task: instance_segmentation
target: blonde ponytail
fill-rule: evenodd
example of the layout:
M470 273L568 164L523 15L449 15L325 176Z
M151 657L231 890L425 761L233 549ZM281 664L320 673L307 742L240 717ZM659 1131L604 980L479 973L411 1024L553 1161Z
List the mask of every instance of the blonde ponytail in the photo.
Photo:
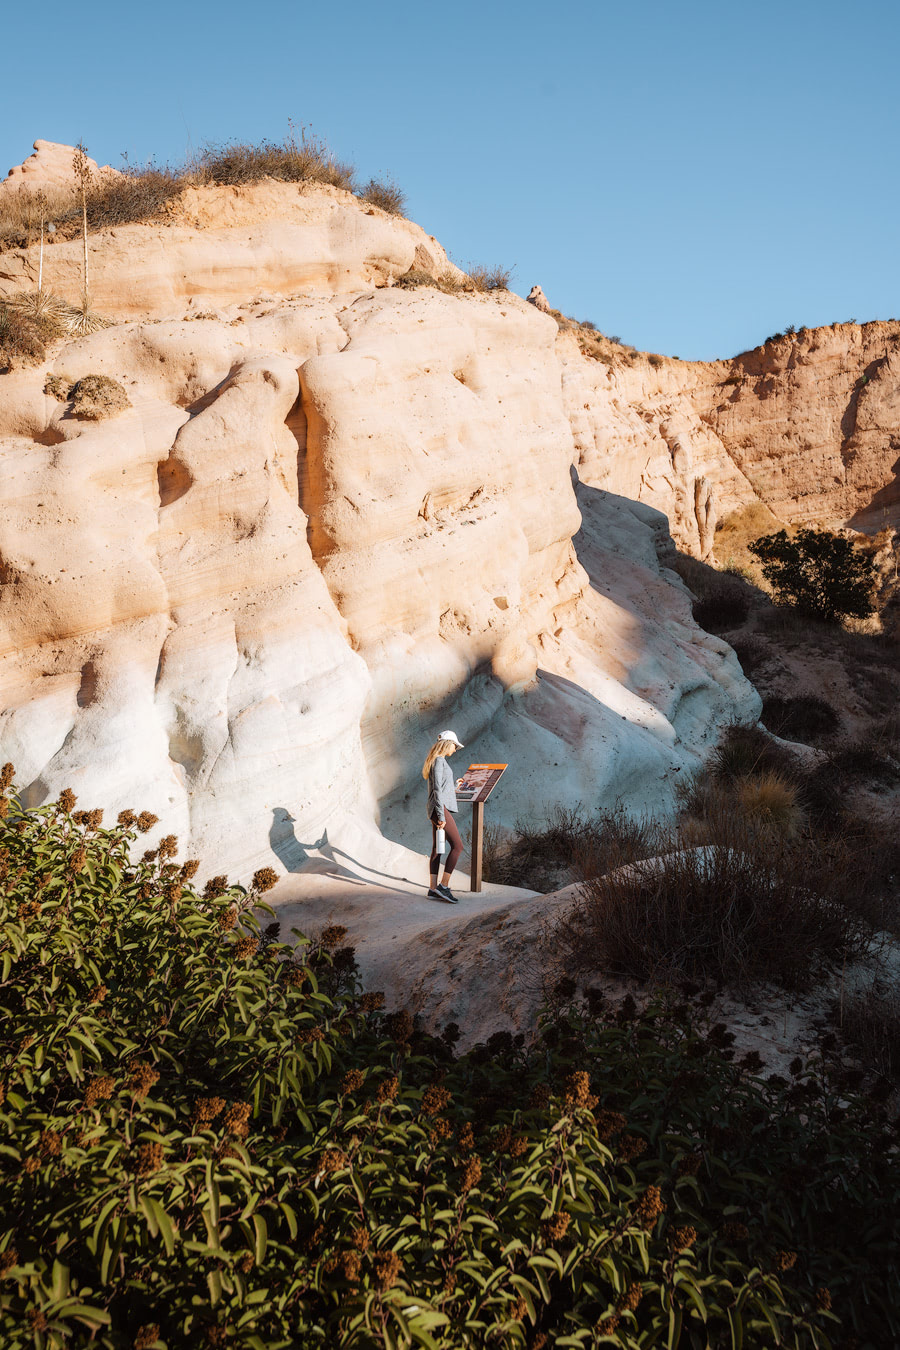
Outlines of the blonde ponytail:
M448 739L438 739L432 746L427 755L423 764L422 775L423 779L427 780L436 759L440 756L444 756L455 751L458 747L456 743Z

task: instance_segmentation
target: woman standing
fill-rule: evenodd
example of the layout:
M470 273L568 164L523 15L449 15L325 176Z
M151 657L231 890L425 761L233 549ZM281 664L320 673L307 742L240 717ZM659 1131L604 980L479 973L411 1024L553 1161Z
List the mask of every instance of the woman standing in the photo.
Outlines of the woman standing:
M443 730L426 756L421 774L428 784L428 814L432 824L432 849L429 863L430 877L429 898L455 903L457 899L449 887L450 876L462 851L462 842L455 822L450 814L458 809L453 776L446 759L463 745L451 730ZM445 863L441 883L437 880L440 858L437 848L437 831L444 830L451 847Z

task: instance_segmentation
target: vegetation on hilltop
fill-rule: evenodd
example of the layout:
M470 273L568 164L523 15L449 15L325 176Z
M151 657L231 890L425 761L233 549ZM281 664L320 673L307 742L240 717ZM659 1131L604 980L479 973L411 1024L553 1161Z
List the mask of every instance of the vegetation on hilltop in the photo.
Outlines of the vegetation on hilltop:
M0 249L25 247L41 238L44 222L52 226L48 240L75 238L81 230L83 210L89 232L161 217L187 187L207 185L239 185L271 178L282 181L323 183L353 192L369 204L396 216L405 213L405 195L393 181L370 178L364 185L358 184L353 166L336 158L324 141L304 128L297 130L291 125L284 141L267 140L256 144L237 142L209 146L183 165L128 165L118 177L90 175L71 189L43 189L35 194L24 191L5 194L0 201ZM82 185L85 189L83 205L80 195Z
M895 1131L865 1101L798 1061L791 1082L757 1079L755 1059L735 1065L727 1032L707 1025L693 986L639 1013L629 1000L613 1011L595 990L579 1001L570 982L559 986L533 1051L505 1034L457 1059L455 1027L426 1037L406 1011L383 1012L379 995L360 993L342 928L283 945L259 898L275 877L264 869L248 891L214 877L200 894L192 885L196 863L176 864L171 836L133 862L138 833L156 824L152 815L124 812L112 829L64 792L58 804L23 811L6 766L0 812L0 1127L0 1338L7 1347L346 1347L753 1346L868 1346L900 1333L900 1263L892 1199L900 1180Z

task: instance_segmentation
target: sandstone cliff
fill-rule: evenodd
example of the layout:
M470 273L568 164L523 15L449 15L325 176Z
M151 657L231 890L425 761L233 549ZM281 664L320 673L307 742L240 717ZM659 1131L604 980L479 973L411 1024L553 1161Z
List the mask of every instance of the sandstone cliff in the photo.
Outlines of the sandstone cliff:
M243 877L262 863L294 868L323 835L377 859L381 834L423 848L420 761L436 729L451 723L466 743L465 760L502 758L513 765L492 811L502 822L558 802L660 809L727 718L755 718L760 704L727 646L692 623L689 594L664 564L669 522L680 546L708 554L716 516L763 495L783 517L816 512L859 520L892 496L888 422L895 395L889 325L804 337L731 364L590 360L552 318L507 292L454 295L393 284L407 273L443 274L450 265L433 237L336 189L267 182L239 189L190 189L166 221L121 227L90 238L93 303L114 325L53 349L49 362L0 375L0 758L13 760L32 804L72 786L85 805L150 808L208 868ZM87 423L49 393L92 373L122 384L132 406L106 422ZM70 240L46 250L44 279L71 300L79 293L79 244ZM35 285L36 248L0 254L0 294ZM819 361L833 370L822 417L799 425L795 411ZM816 433L819 459L845 476L815 490L793 450ZM853 429L838 406L845 395L854 407Z

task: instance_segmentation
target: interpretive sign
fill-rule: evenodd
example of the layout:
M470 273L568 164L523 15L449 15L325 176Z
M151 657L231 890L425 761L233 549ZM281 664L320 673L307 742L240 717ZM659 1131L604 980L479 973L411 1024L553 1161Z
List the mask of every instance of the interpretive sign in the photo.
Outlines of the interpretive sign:
M480 763L470 765L465 774L457 783L457 800L471 802L472 812L470 887L472 892L480 892L482 888L484 804L490 796L508 765Z
M491 794L508 764L472 764L458 784L457 791L458 798L472 802L485 802Z

